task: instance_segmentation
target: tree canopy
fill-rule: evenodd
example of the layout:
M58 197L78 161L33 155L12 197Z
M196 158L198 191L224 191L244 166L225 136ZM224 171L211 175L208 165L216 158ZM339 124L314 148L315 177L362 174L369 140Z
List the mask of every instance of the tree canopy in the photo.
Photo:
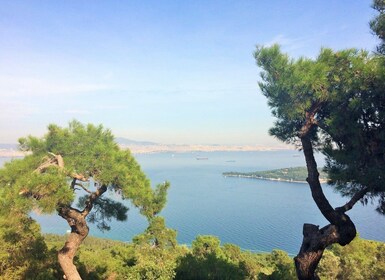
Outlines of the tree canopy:
M380 40L380 43L377 48L378 53L385 55L385 1L383 0L374 0L373 3L372 7L377 11L378 11L378 15L370 22L370 27L374 33L376 35L377 35Z
M108 222L113 218L120 220L126 220L128 209L123 203L101 196L108 190L115 192L125 199L130 199L150 221L158 214L165 205L168 182L159 185L154 189L136 161L128 150L121 150L115 141L111 132L102 126L84 125L77 121L71 121L68 127L62 127L52 124L48 126L48 133L42 138L30 136L19 139L20 149L29 153L24 158L6 163L4 168L0 172L0 217L7 217L10 210L13 214L9 220L0 219L5 228L16 235L21 223L31 220L28 216L31 211L38 211L44 213L52 213L56 211L60 216L66 220L71 228L71 232L65 245L59 252L59 261L67 279L81 279L72 261L77 249L88 233L87 221L96 223L100 230L109 230ZM77 207L74 201L78 197ZM34 225L33 221L25 224Z
M385 76L383 65L383 57L371 55L367 52L352 49L335 52L329 49L322 49L318 57L314 60L303 58L296 60L291 59L280 51L279 45L268 48L259 47L256 52L257 64L264 69L260 86L263 93L267 98L273 114L277 118L274 127L269 130L272 135L283 141L300 145L300 140L305 134L312 142L315 148L320 149L327 157L327 163L326 170L329 176L329 183L335 184L344 195L351 196L364 189L372 196L380 197L385 190L385 184L383 178L385 149L383 144L385 140L385 97L383 91ZM381 199L378 210L382 209L383 205Z
M381 53L371 54L362 50L350 49L338 51L323 49L315 59L302 58L292 59L281 51L278 45L270 47L257 47L255 54L257 65L262 68L260 86L262 93L266 96L273 115L277 118L269 133L285 142L297 145L304 152L308 175L307 179L315 202L323 215L331 224L321 229L311 224L304 224L304 239L300 252L296 258L297 275L301 279L317 279L315 271L324 249L331 244L336 243L343 245L349 244L357 233L354 224L346 213L360 200L365 203L371 198L378 203L377 211L385 214L385 185L384 181L385 161L385 97L384 93L385 71L384 57ZM343 206L332 207L322 191L314 155L315 150L321 150L326 156L325 170L328 175L330 184L335 185L337 190L351 199ZM381 38L381 23L383 19L379 16L371 26ZM383 6L383 1L376 1L375 6L379 3Z

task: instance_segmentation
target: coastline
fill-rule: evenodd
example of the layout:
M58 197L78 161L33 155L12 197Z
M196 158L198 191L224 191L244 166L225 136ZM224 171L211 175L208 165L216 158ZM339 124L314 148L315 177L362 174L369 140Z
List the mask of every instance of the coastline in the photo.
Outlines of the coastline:
M264 151L271 151L294 150L287 146L270 147L266 146L248 145L188 145L166 144L159 144L155 145L121 145L121 148L125 149L129 149L133 154L141 154L162 153L166 153L170 152L175 153L200 152L241 152Z
M243 178L256 179L261 180L274 181L292 183L296 183L307 184L307 181L281 179L282 178L271 178L259 176L247 175L243 175L239 174L237 175L233 174L235 175L222 175L225 177L230 177ZM327 180L325 179L320 179L320 183L323 184L323 183L327 183Z
M123 149L129 149L132 154L142 154L165 153L177 153L200 152L243 152L266 151L276 151L295 150L288 146L280 146L274 147L251 145L188 145L166 144L142 145L122 145L118 145ZM23 157L28 155L28 152L24 152L14 149L0 149L0 157Z

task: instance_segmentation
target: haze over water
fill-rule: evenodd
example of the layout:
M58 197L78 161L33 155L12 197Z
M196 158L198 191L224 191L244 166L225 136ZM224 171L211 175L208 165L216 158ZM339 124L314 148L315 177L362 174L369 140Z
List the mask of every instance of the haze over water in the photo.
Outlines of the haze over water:
M304 223L311 223L323 226L327 224L313 201L307 184L281 182L241 178L224 177L221 173L229 171L247 172L297 166L304 166L303 155L295 151L267 151L265 152L225 152L203 153L176 153L141 154L135 156L154 186L166 180L171 182L167 204L161 215L165 217L167 226L177 230L179 243L191 244L197 235L214 235L219 237L222 243L233 243L244 249L259 251L269 251L278 248L293 254L298 252L302 239L302 227ZM359 203L348 213L354 222L361 237L376 240L385 241L385 217L378 214L370 204L364 207ZM130 241L133 236L143 231L148 224L131 205L127 222L111 222L111 231L101 233L95 226L91 226L90 235L126 241ZM69 228L65 221L57 216L42 216L32 214L41 223L43 232L64 234ZM334 207L339 206L347 201L325 184L324 191ZM322 157L318 155L318 163L323 164ZM209 158L206 160L197 160L196 157Z

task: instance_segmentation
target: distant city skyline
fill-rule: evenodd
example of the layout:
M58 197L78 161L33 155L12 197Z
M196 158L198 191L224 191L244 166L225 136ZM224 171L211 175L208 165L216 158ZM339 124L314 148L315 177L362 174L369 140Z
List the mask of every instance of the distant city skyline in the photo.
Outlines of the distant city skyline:
M42 137L49 122L64 126L73 119L86 123L102 124L118 137L168 144L207 144L279 146L283 145L267 134L274 120L258 85L259 71L252 56L256 45L278 44L292 57L315 57L323 46L336 49L361 48L373 51L377 43L376 37L371 34L368 23L376 13L370 6L372 1L314 0L287 1L282 0L268 1L96 1L3 1L0 13L0 143L15 143L18 138L31 134Z

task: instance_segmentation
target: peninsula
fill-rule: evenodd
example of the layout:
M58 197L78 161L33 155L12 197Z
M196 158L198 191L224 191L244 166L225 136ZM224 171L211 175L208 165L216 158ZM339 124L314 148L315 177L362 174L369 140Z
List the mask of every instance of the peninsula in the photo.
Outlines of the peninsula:
M277 169L266 171L261 171L242 173L244 172L228 172L222 173L226 177L236 177L247 178L267 180L280 181L289 182L302 183L306 183L307 171L306 167L294 167L290 168ZM320 177L320 183L326 183L327 179L326 173L319 169Z

